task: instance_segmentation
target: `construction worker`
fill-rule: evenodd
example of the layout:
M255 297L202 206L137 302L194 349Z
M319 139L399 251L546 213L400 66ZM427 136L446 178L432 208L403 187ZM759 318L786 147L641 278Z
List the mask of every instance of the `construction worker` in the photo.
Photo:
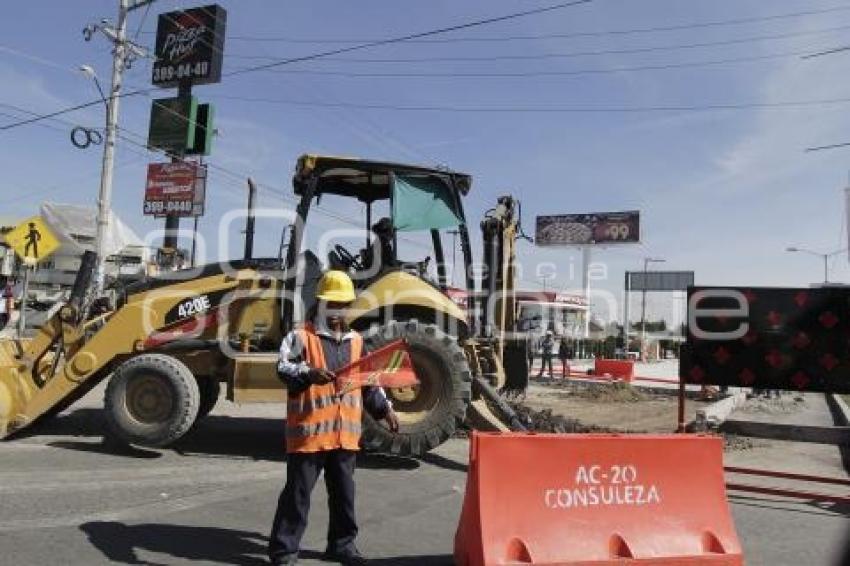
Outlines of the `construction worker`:
M572 356L571 349L566 336L562 336L559 343L558 352L558 356L562 365L562 377L566 379L570 377L569 368L569 360Z
M552 362L554 346L554 338L552 330L548 330L545 335L542 341L542 363L540 371L537 377L542 378L544 370L548 364L549 375L550 379L554 378L553 373L553 366Z
M376 420L384 420L391 430L398 431L399 421L382 389L368 386L338 395L333 372L360 358L363 352L363 339L358 333L347 329L342 312L355 298L353 283L345 272L332 270L325 273L317 287L317 304L314 314L304 326L289 333L281 344L278 373L289 389L286 425L287 466L286 484L280 496L270 538L269 555L273 565L296 565L301 539L306 529L311 493L320 474L324 470L330 516L325 559L348 565L358 565L367 563L354 544L358 530L355 514L355 486L353 477L360 438L362 409L366 409Z

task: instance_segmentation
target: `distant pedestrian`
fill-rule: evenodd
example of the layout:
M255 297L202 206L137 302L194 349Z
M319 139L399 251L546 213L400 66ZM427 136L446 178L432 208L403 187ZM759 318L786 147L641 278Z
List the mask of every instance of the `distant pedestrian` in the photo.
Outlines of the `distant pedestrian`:
M541 344L542 348L542 363L540 371L537 377L542 378L544 371L548 363L549 378L554 378L553 371L552 359L554 351L554 340L553 333L551 330L546 332Z
M562 336L560 342L559 341L558 356L562 365L562 375L565 379L570 377L569 360L571 356L571 349L566 336Z
M529 373L533 371L533 366L535 358L535 351L537 347L537 340L532 336L530 334L526 342L527 349L528 369Z

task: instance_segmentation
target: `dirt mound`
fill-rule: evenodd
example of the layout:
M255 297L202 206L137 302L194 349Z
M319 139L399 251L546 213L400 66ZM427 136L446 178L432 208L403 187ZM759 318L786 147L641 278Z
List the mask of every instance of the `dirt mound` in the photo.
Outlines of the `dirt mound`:
M577 419L570 418L556 414L550 409L535 410L525 405L518 403L512 403L511 406L530 431L546 433L584 433L599 432L603 433L614 432L624 433L629 432L636 432L621 429L585 424Z
M592 387L574 387L570 394L585 399L606 403L633 403L647 400L652 397L627 383L615 382L616 383L596 385Z
M575 381L554 380L536 382L537 384L550 391L559 398L571 398L603 403L633 403L653 399L653 394L644 392L628 383L622 382L603 383L595 382L584 383Z

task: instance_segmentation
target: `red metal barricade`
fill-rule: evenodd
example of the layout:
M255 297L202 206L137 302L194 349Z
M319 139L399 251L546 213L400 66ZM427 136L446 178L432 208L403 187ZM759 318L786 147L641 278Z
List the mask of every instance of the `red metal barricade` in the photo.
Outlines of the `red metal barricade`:
M594 374L601 377L610 376L630 383L634 377L634 362L630 360L605 359L597 358L594 364Z

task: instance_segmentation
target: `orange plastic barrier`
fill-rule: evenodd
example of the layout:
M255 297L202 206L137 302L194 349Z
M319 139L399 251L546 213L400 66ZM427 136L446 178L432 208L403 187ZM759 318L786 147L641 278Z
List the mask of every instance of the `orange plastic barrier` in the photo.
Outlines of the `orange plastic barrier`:
M603 359L597 358L595 361L594 373L598 376L610 375L612 377L624 380L624 381L631 382L634 376L634 362L630 360L625 360Z
M648 564L675 565L743 565L742 553L726 500L722 455L722 439L696 435L636 435L473 433L465 498L455 541L454 555L457 566Z

